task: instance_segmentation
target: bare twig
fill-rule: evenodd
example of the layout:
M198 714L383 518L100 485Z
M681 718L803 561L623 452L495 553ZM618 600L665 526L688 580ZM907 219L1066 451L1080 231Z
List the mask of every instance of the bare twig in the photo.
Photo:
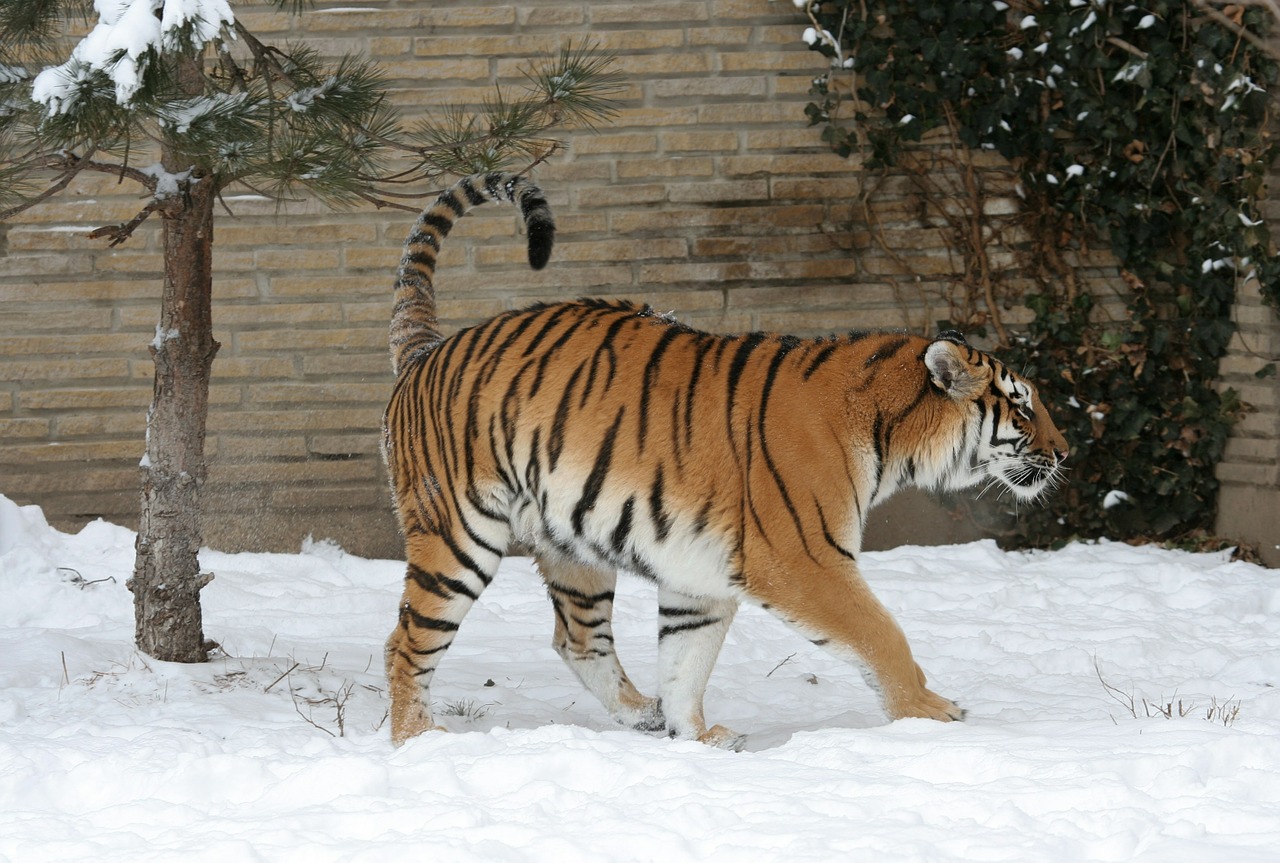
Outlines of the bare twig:
M88 234L89 239L112 238L109 247L118 246L128 239L133 233L152 213L164 206L164 202L159 199L152 199L142 210L129 221L124 223L99 227Z
M1209 0L1193 0L1193 4L1204 13L1207 17L1248 41L1257 48L1276 60L1280 60L1280 50L1273 44L1249 30L1241 24L1214 7ZM1259 0L1259 2L1246 3L1241 5L1254 5L1266 8L1271 14L1274 21L1280 23L1280 5L1274 0Z
M1099 662L1095 654L1094 661L1094 668L1100 682L1110 696L1128 710L1133 717L1137 719L1136 702L1132 693L1125 693L1107 682L1104 678L1101 671Z
M301 711L298 701L291 691L291 696L295 712L309 724L316 728L333 737L338 736L334 732L315 722L313 718Z
M299 667L300 663L295 661L293 665L274 680L264 689L264 693L268 692L277 684L288 676L291 672Z
M786 657L771 669L771 671L766 674L766 678L770 677L772 674L784 665L788 663L794 658L795 654L793 653Z

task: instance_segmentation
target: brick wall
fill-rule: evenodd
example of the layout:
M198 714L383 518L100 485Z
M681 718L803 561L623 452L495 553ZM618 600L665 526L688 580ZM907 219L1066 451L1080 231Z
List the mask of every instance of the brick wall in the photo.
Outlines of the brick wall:
M556 212L560 233L551 266L530 273L513 211L497 207L478 210L448 239L438 278L443 323L455 327L533 300L599 295L643 300L711 330L776 329L808 335L870 326L928 328L948 311L942 296L963 270L904 177L878 179L869 226L860 200L861 180L804 125L805 91L825 61L798 41L804 25L790 0L706 0L702 2L416 2L409 0L339 0L295 19L264 7L236 6L237 14L260 35L277 40L304 39L324 52L364 51L394 80L393 99L410 118L448 103L479 101L495 81L518 88L528 64L572 39L589 38L616 52L627 82L617 123L570 137L568 149L536 172ZM223 345L214 366L209 426L206 537L215 547L293 550L308 532L363 554L399 555L375 431L391 383L385 345L392 273L411 219L404 213L358 211L336 214L304 201L282 209L245 191L231 196L215 227L215 335ZM93 227L130 218L140 207L136 189L96 176L0 228L0 494L41 505L63 527L101 515L127 525L137 521L138 469L153 370L147 350L158 318L159 235L151 224L114 251L84 236ZM908 539L957 538L948 519L897 519L929 525ZM1013 208L1008 185L993 179L992 214ZM1103 259L1085 277L1115 280Z
M1234 313L1238 331L1232 340L1231 353L1221 362L1223 385L1234 388L1252 409L1236 427L1217 468L1217 475L1222 484L1216 530L1221 535L1244 540L1256 546L1264 562L1273 567L1280 567L1280 378L1274 375L1260 378L1255 374L1268 365L1280 363L1280 317L1262 301L1256 281L1242 285ZM1267 216L1280 224L1280 207Z

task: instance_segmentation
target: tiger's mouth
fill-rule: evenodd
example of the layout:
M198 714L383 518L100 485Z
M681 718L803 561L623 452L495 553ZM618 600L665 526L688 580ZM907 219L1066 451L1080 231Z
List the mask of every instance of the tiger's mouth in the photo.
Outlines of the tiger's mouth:
M1059 473L1057 463L1046 463L1038 459L999 465L991 472L1019 498L1030 501L1039 497L1056 484Z

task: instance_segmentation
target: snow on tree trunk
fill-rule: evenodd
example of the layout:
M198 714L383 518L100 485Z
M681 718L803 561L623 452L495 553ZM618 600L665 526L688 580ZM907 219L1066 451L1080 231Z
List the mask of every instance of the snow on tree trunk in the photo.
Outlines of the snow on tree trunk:
M199 572L198 553L202 540L199 497L206 475L204 449L211 366L219 345L212 337L211 308L214 184L207 178L181 184L181 202L163 215L165 273L160 322L151 349L155 365L153 402L148 415L146 457L143 462L142 510L136 547L135 573L128 584L134 595L137 647L146 653L165 661L200 662L206 659L199 592L213 576Z

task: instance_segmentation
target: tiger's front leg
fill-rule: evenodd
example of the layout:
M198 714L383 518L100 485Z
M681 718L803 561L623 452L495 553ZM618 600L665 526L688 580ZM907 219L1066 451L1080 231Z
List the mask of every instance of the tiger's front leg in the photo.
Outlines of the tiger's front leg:
M878 695L887 714L893 719L912 717L927 718L945 722L962 720L965 712L954 703L927 689L925 675L914 660L905 635L887 609L877 600L853 565L849 564L830 571L800 570L789 580L763 580L757 586L748 581L748 591L772 612L797 628L813 642L854 663Z
M703 701L707 683L738 606L737 600L695 597L665 589L659 589L659 643L660 697L669 735L683 739L694 739L712 746L739 751L745 743L745 737L719 725L707 728L704 716Z

